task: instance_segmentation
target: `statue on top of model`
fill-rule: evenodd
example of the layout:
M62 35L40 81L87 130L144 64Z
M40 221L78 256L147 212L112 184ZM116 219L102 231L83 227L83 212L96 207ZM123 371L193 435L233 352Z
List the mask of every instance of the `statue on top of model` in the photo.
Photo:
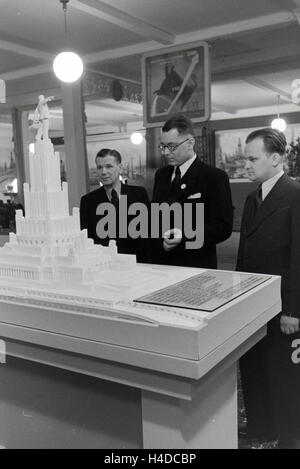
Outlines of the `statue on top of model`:
M50 141L48 133L49 129L49 117L50 115L48 105L47 103L55 98L54 96L44 97L46 96L40 94L38 104L34 113L34 124L38 124L38 129L35 140L40 142L43 137L43 141Z

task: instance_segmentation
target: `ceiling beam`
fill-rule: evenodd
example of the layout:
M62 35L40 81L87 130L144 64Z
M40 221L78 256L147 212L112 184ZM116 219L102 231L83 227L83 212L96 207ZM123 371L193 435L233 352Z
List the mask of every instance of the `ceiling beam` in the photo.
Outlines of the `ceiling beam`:
M165 45L170 45L174 43L175 37L174 35L160 29L135 17L130 15L125 12L110 5L100 0L72 0L70 6L85 13L92 15L92 16L108 22L115 25L149 39Z
M297 59L300 60L300 49L298 43L295 43L280 47L272 48L267 50L263 48L257 51L246 53L237 54L233 56L222 57L214 61L213 68L213 74L221 72L233 71L238 69L240 74L240 70L246 69L246 70L254 66L259 66L265 64L269 64L278 63L278 61L286 62Z
M175 36L175 44L183 44L191 42L231 36L252 31L263 30L272 28L276 28L280 25L291 24L296 22L295 16L290 12L283 12L242 21L235 22L188 33ZM293 52L291 48L283 50L269 51L267 57L265 51L252 56L249 63L249 54L243 54L239 57L235 56L234 63L231 58L225 58L216 65L216 70L213 70L214 73L225 72L230 72L238 67L240 71L244 67L246 68L255 64L274 62L280 58L283 60L289 60L296 57L300 57L297 44ZM140 43L88 54L83 58L86 65L104 62L110 60L161 49L163 46L155 40ZM48 69L46 65L41 73L41 66L27 68L9 72L2 74L1 77L6 80L11 80L23 77L47 72L51 70L51 66L49 63ZM73 0L71 4L77 3L77 0ZM236 58L239 62L236 67Z
M233 115L237 113L237 109L231 106L224 105L220 105L220 104L214 102L212 105L212 111L215 112L223 112L228 114L232 114Z
M286 101L291 102L292 102L292 100L291 93L289 93L271 84L265 80L261 78L257 77L250 77L248 78L244 78L243 81L262 90L271 92L277 94L275 95L280 95L280 97Z
M177 35L175 38L175 45L183 44L203 40L207 40L232 36L239 34L258 30L274 29L281 25L295 23L296 20L293 14L289 12L282 12L284 13L279 13L237 22L229 23L215 27L206 28L198 31ZM154 50L158 50L163 47L154 41L152 41L141 43L89 54L85 58L87 63L100 62L108 60L112 58L118 58L136 54L140 54Z
M196 32L187 33L176 36L175 44L183 42L183 43L198 40L208 40L223 37L229 37L238 34L273 29L296 22L296 19L292 13L284 11L259 17L255 17L240 21L228 23L203 29Z
M238 79L242 80L245 76L247 78L252 76L263 75L278 72L283 72L287 70L298 71L300 67L299 64L299 57L293 57L289 58L286 58L286 60L275 61L271 63L255 63L246 68L239 69L238 74ZM237 78L236 69L222 71L221 68L216 71L212 71L212 78L213 82L217 82L229 80Z
M133 112L138 113L142 115L141 108L141 104L122 101L116 102L112 102L111 100L107 99L98 99L97 102L93 101L94 102L89 102L89 106L92 107L98 107L116 110L120 110L119 111L132 113Z
M5 80L6 81L14 80L37 75L46 73L51 72L52 68L52 66L49 62L49 64L45 64L21 69L3 73L1 73L1 78Z
M122 80L126 82L138 85L141 85L141 81L130 79L126 77L123 77L119 75L112 74L105 72L101 72L103 71L93 68L90 67L86 68L86 71L102 76L102 77L105 76L109 78L120 80Z
M45 61L50 61L48 60L52 58L52 54L50 54L41 50L25 46L21 44L12 42L10 41L0 39L0 50L4 50L24 56L28 56L28 57Z
M140 54L154 50L159 48L157 42L153 41L149 41L140 43L107 50L104 51L87 54L84 59L86 64L98 63L113 59L121 58L133 55Z

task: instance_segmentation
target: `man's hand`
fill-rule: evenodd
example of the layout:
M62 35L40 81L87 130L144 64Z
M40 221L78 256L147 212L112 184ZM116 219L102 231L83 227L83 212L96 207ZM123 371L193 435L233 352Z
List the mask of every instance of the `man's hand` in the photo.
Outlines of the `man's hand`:
M282 315L280 320L280 324L281 332L287 335L289 335L295 333L299 331L299 326L300 320L297 318L284 315Z
M163 236L164 240L163 243L163 247L166 252L170 251L180 244L182 240L182 233L180 229L176 228L169 230L165 232Z

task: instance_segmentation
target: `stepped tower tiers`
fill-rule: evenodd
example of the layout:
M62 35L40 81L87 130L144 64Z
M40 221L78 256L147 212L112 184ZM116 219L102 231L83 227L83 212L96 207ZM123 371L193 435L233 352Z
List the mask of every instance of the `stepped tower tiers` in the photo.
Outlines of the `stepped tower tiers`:
M69 216L68 187L66 181L61 185L59 153L55 153L51 141L36 141L35 148L35 154L29 154L30 184L24 183L25 217L20 209L16 211L16 233L10 233L9 240L0 251L0 284L13 279L23 282L54 283L60 288L69 287L94 289L103 269L124 270L131 270L136 265L136 256L119 254L113 241L108 248L94 244L93 240L87 238L87 230L80 230L79 208L73 208L73 213Z

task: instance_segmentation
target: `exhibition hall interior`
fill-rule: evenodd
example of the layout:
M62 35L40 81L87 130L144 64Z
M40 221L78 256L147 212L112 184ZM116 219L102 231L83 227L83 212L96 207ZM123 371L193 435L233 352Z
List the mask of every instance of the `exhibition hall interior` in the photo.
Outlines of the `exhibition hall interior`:
M237 432L246 419L237 366L239 358L266 334L266 323L280 312L279 275L240 275L235 272L243 209L248 194L257 188L245 169L245 142L247 135L279 119L288 142L283 171L296 181L300 181L300 0L84 0L0 0L0 446L4 448L135 448L241 448ZM202 266L180 264L138 263L126 252L116 254L115 246L103 247L88 241L78 210L84 195L101 188L95 158L101 148L117 150L121 154L120 179L128 186L144 187L151 202L156 171L168 162L159 148L163 124L177 113L186 114L194 124L196 153L202 162L227 173L233 206L233 232L217 243L218 271L213 265L204 280L216 297L180 299L178 291L195 291L188 279L200 277ZM84 67L77 77L62 78L63 72L52 65L62 51L76 52ZM66 72L71 75L73 65L69 63Z

